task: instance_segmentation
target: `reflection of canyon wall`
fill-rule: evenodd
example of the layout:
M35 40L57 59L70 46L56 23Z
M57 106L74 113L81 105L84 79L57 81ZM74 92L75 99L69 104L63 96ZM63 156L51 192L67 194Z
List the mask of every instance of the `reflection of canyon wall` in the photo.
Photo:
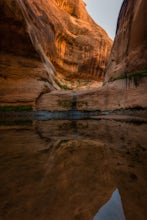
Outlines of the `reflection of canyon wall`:
M34 1L30 0L24 1L6 0L8 1L1 0L0 5L1 10L0 19L0 26L1 30L0 41L1 52L0 55L0 102L7 104L24 103L33 104L38 96L43 93L50 92L52 89L51 85L52 83L49 75L53 72L55 67L58 76L62 77L67 77L70 79L88 78L102 80L104 76L104 69L106 65L112 42L111 41L103 29L96 25L87 13L85 9L85 3L81 0L77 0L73 2L72 0L64 1L60 0L42 1ZM44 68L42 61L47 65ZM51 64L50 60L54 64L54 68Z
M145 136L145 132L147 128L146 124L142 124L138 125L129 123L110 121L91 121L53 121L49 121L44 121L36 122L32 125L0 126L1 139L0 144L0 153L1 157L0 172L1 181L0 182L0 217L3 219L28 219L32 220L36 219L41 220L53 219L62 220L76 219L87 220L92 219L102 205L109 200L113 191L118 188L120 192L125 213L127 220L146 220L146 162L147 146Z

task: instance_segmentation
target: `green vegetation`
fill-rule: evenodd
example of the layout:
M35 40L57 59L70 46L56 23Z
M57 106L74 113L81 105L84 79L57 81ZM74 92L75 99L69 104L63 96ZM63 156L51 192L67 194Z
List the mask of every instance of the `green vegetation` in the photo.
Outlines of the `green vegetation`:
M75 107L75 103L73 101L69 101L65 100L64 101L58 100L58 105L64 108L69 109L73 109ZM86 102L79 102L78 105L79 108L83 108L88 106L88 103Z
M17 112L26 111L32 111L33 109L31 105L26 105L28 106L1 106L0 108L0 112L8 112L13 111Z
M71 88L70 88L66 85L61 83L59 80L55 79L56 84L62 89L65 90L71 90ZM49 83L49 82L46 78L40 77L40 79L38 80L45 82Z
M63 101L59 100L58 103L59 106L64 107L62 108L72 109L73 105L72 101L65 101L67 100Z
M71 90L67 85L61 84L60 83L60 88L64 90Z
M134 81L135 86L138 86L140 81L143 77L147 77L147 70L144 70L144 71L133 73L126 73L120 76L115 78L111 78L108 82L113 82L117 80L126 79L131 80L129 81ZM103 86L105 84L104 82Z
M71 90L71 88L70 88L66 85L65 84L61 84L58 80L55 80L55 81L60 88L64 90Z
M79 102L78 105L79 108L86 107L88 106L88 102Z

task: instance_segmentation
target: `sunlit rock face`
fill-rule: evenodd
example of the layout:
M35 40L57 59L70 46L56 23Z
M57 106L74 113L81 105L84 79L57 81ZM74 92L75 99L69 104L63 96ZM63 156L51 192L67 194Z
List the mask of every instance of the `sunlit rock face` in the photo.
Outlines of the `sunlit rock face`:
M147 70L147 18L146 14L147 8L147 1L145 0L124 0L119 16L118 21L116 35L109 62L106 75L106 81L112 79L114 79L123 75L124 74L130 74Z
M0 26L1 30L0 41L1 50L0 55L0 102L5 104L20 103L26 103L35 104L37 98L42 94L58 88L52 80L55 71L57 75L60 79L66 78L76 80L80 78L83 79L91 78L90 79L102 80L104 76L104 71L108 58L112 42L106 33L102 28L95 24L88 14L85 8L85 3L81 0L72 1L70 0L65 1L57 0L45 1L37 0L28 0L24 1L18 0L1 0L0 5L1 10L0 19Z
M132 109L147 108L147 42L147 34L146 17L147 1L143 0L127 1L125 0L123 3L118 20L117 31L112 50L108 64L105 77L105 82L103 87L94 89L82 91L77 91L77 110L101 110ZM70 93L66 94L64 93L61 98L59 94L52 93L50 94L43 95L37 104L37 109L42 109L46 110L54 108L63 110L63 107L67 109L71 105L63 105L63 104L72 102L73 98ZM47 104L48 99L54 102ZM58 102L60 98L61 102Z
M46 34L49 39L44 43L43 47L46 53L54 65L57 73L58 77L71 79L88 78L93 79L102 80L104 75L104 71L108 58L112 42L106 33L102 28L95 24L88 14L85 8L86 6L83 0L78 0L74 1L70 0L62 1L64 0L55 0L49 1L43 0L45 1L28 1L31 5L32 9L39 18L40 22L41 22L46 26L43 26L41 32ZM37 23L38 27L41 25Z

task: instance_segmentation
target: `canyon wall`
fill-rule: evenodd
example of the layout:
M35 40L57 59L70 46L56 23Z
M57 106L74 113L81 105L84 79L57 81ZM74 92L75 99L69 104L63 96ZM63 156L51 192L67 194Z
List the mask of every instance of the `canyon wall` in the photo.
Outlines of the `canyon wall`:
M112 80L121 76L125 74L127 75L131 75L133 73L138 73L142 72L147 71L147 18L146 14L147 8L147 1L143 0L124 0L119 16L117 26L116 35L113 46L107 69L105 80L105 81Z
M126 109L131 108L138 109L142 109L147 108L147 47L147 19L146 15L147 7L147 0L124 0L119 14L116 35L112 49L106 72L104 86L96 90L79 94L78 103L87 103L88 108L89 110L94 109L105 110Z
M31 39L34 35L30 30L30 25L28 28L27 20L25 20L21 9L18 4L18 1L14 0L9 0L5 1L1 0L0 3L1 12L0 17L0 27L1 31L0 40L0 94L0 105L35 105L35 99L41 94L45 92L49 92L54 88L51 86L49 74L51 73L52 67L47 71L42 61L39 53L36 49L33 44L33 39Z
M76 106L78 110L99 110L103 111L107 110L126 109L143 109L147 108L147 41L147 19L146 15L147 7L147 0L124 0L119 16L118 21L116 35L112 49L109 62L106 70L105 79L104 85L100 88L82 91L77 91L77 95ZM47 94L41 97L37 104L37 109L52 110L50 109L59 110L68 110L72 108L73 94L64 92L65 93L61 95L54 92L53 93ZM47 99L54 100L53 102L47 103Z
M85 9L85 4L82 0L72 1L71 0L65 1L56 0L49 1L45 0L32 1L34 0L20 1L8 0L6 1L2 0L0 3L2 10L0 22L1 31L0 42L1 46L0 61L0 101L1 105L28 104L32 105L39 110L65 110L72 109L75 95L72 91L52 91L61 87L60 80L65 79L76 81L77 80L86 78L102 80L104 77L104 71L111 45L111 41L103 29L96 25L87 13ZM105 74L104 85L100 88L82 91L77 91L76 102L76 108L80 110L110 110L132 108L147 108L147 29L146 15L147 5L145 0L124 0L119 16L118 21L116 35Z
M82 0L77 0L73 2L72 0L60 0L40 1L28 0L24 1L18 0L1 0L0 5L1 10L0 19L0 30L1 28L0 42L0 105L11 105L26 104L35 105L36 100L43 94L62 87L58 79L78 80L79 78L84 79L95 79L101 81L104 77L104 71L108 58L112 42L106 33L102 28L95 24L85 9L86 5Z
M147 78L146 80L147 72L147 19L146 15L147 7L147 0L124 0L119 16L118 21L116 35L111 54L106 73L105 80L106 86L106 90L105 94L109 93L106 98L107 102L108 108L147 108ZM114 107L112 103L115 103Z

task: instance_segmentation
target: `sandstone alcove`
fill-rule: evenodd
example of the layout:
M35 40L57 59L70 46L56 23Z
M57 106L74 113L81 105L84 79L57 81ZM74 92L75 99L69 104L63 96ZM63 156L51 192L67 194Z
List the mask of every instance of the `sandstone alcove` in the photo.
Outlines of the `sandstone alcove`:
M0 220L86 220L110 220L110 214L113 220L123 219L132 220L147 220L146 208L147 194L147 140L146 136L147 126L147 20L146 12L147 6L147 0L124 0L118 18L115 40L113 42L105 31L93 21L86 11L86 3L82 0L0 0L0 96Z
M1 55L1 94L5 93L1 99L2 103L5 100L15 102L31 102L41 94L51 91L53 88L66 90L78 87L80 88L88 85L92 82L102 81L104 77L104 70L106 66L112 44L111 40L103 29L94 22L88 14L85 8L86 6L83 0L69 1L46 1L36 1L38 2L13 0L4 1L2 0L0 6L2 10L0 27L1 26ZM41 65L44 64L45 68Z

